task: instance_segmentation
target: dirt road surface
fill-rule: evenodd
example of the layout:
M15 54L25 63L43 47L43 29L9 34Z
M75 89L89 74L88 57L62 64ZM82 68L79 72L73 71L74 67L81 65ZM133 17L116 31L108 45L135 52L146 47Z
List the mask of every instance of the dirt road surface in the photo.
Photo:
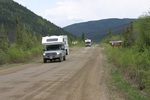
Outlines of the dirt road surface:
M72 52L67 56L67 60L62 62L49 62L45 64L41 61L12 68L0 71L0 100L108 100L109 97L106 84L105 83L105 76L106 78L105 72L104 61L103 56L102 56L100 47L96 46L92 46L94 47L77 47L73 48Z

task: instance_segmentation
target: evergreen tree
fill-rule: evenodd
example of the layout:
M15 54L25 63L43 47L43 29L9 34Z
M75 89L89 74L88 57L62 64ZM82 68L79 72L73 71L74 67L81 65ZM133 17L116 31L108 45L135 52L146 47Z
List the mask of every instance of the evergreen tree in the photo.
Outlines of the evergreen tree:
M81 41L85 41L85 36L83 31L82 35L81 39L83 40Z
M42 35L40 33L39 40L39 45L41 45L42 41Z
M129 43L130 48L134 43L135 41L135 38L133 30L133 22L131 20L130 24L129 37L129 41L130 45Z
M144 17L139 18L137 21L137 25L138 37L136 41L136 45L137 45L140 52L144 52L145 49L149 49L150 47L150 12L149 14L144 16Z
M123 39L122 38L122 34L120 32L119 34L119 40Z
M36 33L34 31L33 38L33 43L35 47L39 44L38 43L36 35L35 36Z
M75 40L72 34L69 36L69 40L71 43Z
M126 36L126 31L124 26L123 29L123 33L122 34L125 39Z
M29 39L28 41L28 36L26 32L26 29L25 24L24 26L21 32L22 32L22 44L23 50L27 50L28 48L28 43Z
M6 52L9 46L9 41L7 36L6 36L3 24L2 24L0 32L0 49Z
M16 16L16 43L17 47L20 47L22 44L22 35L19 25L18 16Z
M109 30L108 36L110 39L113 35L114 37L114 34L111 29L111 26Z
M32 35L30 31L28 33L27 39L28 37L27 41L28 39L27 44L27 48L30 49L33 47Z
M128 28L127 26L126 31L124 35L124 40L123 47L128 47L129 45L129 26Z
M134 44L135 40L134 36L133 35L133 22L131 20L130 25L130 27L127 27L126 32L124 28L123 29L123 33L124 43L124 47L130 47Z

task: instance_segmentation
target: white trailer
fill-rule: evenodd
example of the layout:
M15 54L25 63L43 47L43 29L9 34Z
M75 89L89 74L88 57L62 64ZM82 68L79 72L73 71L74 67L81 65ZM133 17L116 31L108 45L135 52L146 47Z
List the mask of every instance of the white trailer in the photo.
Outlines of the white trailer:
M50 36L42 37L42 45L44 45L45 49L44 48L43 58L43 62L46 63L47 61L48 60L53 61L51 60L59 59L60 63L62 60L62 59L66 60L66 55L70 54L69 53L69 48L67 35L62 35L58 36Z
M42 45L44 45L46 47L46 46L51 45L57 45L61 44L65 46L66 54L67 55L69 55L69 48L68 39L67 35L61 35L59 36L50 36L42 37ZM45 49L46 49L46 48L45 48Z
M89 46L91 47L91 39L87 39L86 37L85 41L85 45L86 47Z

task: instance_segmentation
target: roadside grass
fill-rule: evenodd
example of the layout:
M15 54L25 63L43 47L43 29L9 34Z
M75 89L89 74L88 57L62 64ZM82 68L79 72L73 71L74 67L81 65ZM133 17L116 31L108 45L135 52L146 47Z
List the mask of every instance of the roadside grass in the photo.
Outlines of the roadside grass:
M116 68L114 68L112 73L111 84L115 84L116 88L119 89L120 92L123 93L125 99L128 100L150 100L148 97L145 97L140 95L141 93L141 91L137 88L135 88L131 87L131 84L123 79L120 74L118 69Z
M134 84L128 80L126 80L122 77L129 77L130 79L130 76L123 76L126 74L131 74L132 77L135 74L133 73L137 73L137 69L136 65L139 64L138 61L143 62L143 60L146 60L146 56L144 55L145 58L142 59L140 58L142 55L140 57L138 53L134 52L131 50L120 48L114 47L109 46L109 44L102 44L99 46L104 47L105 47L102 51L103 54L106 55L107 59L107 63L111 65L111 67L110 65L112 71L111 72L111 76L110 80L111 82L111 86L108 87L113 88L115 86L115 87L123 97L124 98L127 100L150 100L148 97L148 95L145 90L140 90L139 87L133 87ZM112 66L116 66L117 67L112 67ZM144 79L144 77L141 78ZM139 82L138 79L137 81ZM114 83L115 85L113 85Z
M85 47L85 42L81 42L75 45L73 46L81 47Z
M13 64L10 63L2 65L0 65L0 70L9 69L7 68L17 67L18 66L27 64L32 63L39 61L42 61L43 57L41 52L41 55L36 56L31 59L21 63L11 63ZM72 46L69 48L69 52L71 52L73 48L74 47L76 46Z
M9 68L16 67L22 65L31 63L35 62L40 61L42 60L42 56L38 56L40 57L37 57L31 60L21 63L7 64L0 66L0 70L8 69Z

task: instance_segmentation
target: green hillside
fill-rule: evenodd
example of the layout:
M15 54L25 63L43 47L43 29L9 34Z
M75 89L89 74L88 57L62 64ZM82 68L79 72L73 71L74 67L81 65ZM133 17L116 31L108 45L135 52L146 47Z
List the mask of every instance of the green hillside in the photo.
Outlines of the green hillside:
M0 0L0 27L3 23L5 29L5 33L6 32L8 36L10 41L14 41L15 37L15 30L16 24L15 19L17 15L18 17L18 18L20 26L26 25L24 26L28 27L26 28L32 32L30 33L36 33L36 36L40 36L38 35L40 34L44 36L48 34L53 35L53 34L58 35L65 34L70 35L69 33L65 31L61 28L60 28L49 21L48 21L37 15L32 12L25 7L24 7L21 5L17 3L12 0Z
M91 21L82 23L74 24L63 28L67 31L74 34L74 35L81 36L84 31L86 37L89 38L90 38L96 42L100 41L107 36L107 35L109 31L110 26L112 30L116 35L120 33L121 32L122 32L123 27L125 27L129 26L130 21L136 21L136 19L120 19L115 18L111 19L107 19L95 21Z
M20 5L12 0L0 0L0 56L1 54L0 61L0 65L5 64L19 63L23 63L27 61L29 61L38 57L42 57L43 49L43 47L41 43L42 36L53 35L68 35L69 39L68 37L69 46L71 46L73 41L76 39L81 40L81 39L73 35L61 28L48 21L37 15L32 12L26 8L21 5Z

